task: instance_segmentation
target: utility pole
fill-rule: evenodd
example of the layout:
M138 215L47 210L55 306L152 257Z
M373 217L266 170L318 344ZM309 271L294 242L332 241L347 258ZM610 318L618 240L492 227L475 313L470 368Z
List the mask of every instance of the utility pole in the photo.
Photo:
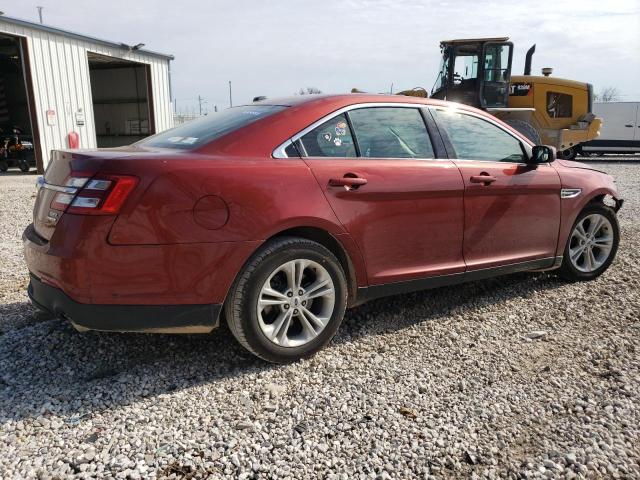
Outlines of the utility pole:
M232 85L230 80L229 83L229 95L230 107L233 107L232 96Z
M393 94L393 89L394 85L392 81L390 88L390 94Z
M40 6L37 6L38 11L39 15L39 20L40 24L43 24L43 20L42 11L44 7Z
M199 112L200 116L202 116L203 108L203 104L205 104L208 102L200 95L198 95L199 108Z

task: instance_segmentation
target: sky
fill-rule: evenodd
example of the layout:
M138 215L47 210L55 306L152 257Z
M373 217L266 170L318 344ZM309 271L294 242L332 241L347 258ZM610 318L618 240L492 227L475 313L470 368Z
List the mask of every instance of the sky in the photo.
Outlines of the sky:
M532 73L539 73L542 67L553 67L555 76L593 83L596 93L605 87L617 87L623 101L640 101L640 0L539 0L535 2L507 0L488 1L478 0L387 0L375 1L353 0L237 0L233 1L105 0L0 0L0 8L6 15L33 21L38 19L37 5L44 6L43 19L45 24L109 40L130 44L145 43L146 49L175 55L171 68L173 93L179 112L197 111L199 94L206 99L205 110L222 109L229 106L228 81L232 82L234 104L247 103L260 94L270 97L289 96L306 87L317 87L324 93L348 92L354 87L371 92L389 92L392 83L395 91L420 86L430 90L436 78L440 55L438 42L442 39L508 36L515 44L513 74L522 74L526 52L533 43L537 44Z

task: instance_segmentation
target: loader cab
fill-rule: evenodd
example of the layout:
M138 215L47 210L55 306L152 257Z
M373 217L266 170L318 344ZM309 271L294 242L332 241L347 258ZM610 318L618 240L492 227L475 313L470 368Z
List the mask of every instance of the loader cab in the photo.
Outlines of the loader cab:
M444 99L469 105L479 108L492 108L507 107L512 64L513 44L506 38L493 38L489 39L475 39L442 41L440 45L442 56L439 73L431 93L432 98Z

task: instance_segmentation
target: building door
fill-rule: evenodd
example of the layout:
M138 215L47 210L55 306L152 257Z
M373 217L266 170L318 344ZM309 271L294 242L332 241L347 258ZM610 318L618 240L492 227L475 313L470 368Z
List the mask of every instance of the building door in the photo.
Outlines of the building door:
M151 93L151 79L148 65L89 52L88 57L90 75L93 111L96 134L96 145L100 148L115 147L129 145L139 140L155 133L153 105Z

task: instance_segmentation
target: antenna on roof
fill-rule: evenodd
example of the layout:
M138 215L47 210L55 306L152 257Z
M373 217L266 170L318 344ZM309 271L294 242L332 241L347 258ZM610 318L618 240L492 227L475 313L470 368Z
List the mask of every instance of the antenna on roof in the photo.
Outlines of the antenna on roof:
M39 17L39 23L42 24L43 24L43 20L42 11L44 7L41 6L37 6Z

